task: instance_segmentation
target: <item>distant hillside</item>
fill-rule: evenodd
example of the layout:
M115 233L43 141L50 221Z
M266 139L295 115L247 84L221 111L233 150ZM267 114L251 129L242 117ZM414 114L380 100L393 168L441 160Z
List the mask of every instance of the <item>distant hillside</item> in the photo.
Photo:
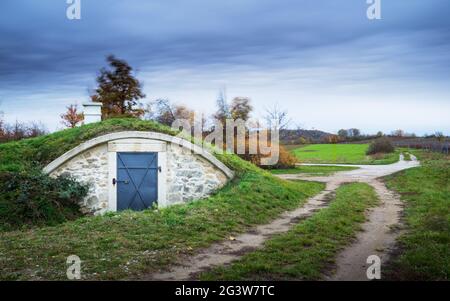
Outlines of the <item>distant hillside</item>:
M282 144L298 144L302 143L302 138L306 140L310 143L326 142L327 137L333 134L318 130L309 130L299 129L297 130L280 130L280 140Z

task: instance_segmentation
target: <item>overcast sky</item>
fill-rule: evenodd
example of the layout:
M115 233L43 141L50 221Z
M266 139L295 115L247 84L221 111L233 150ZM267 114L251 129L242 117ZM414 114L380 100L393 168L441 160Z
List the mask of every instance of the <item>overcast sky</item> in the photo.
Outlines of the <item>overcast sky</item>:
M81 0L81 20L68 20L66 16L67 0L0 0L0 110L7 121L40 120L51 130L60 129L59 116L68 104L86 102L89 98L89 89L94 89L96 73L105 63L105 55L112 54L127 60L137 71L137 76L143 83L147 101L159 98L166 98L208 114L213 112L219 90L226 87L229 100L237 96L250 97L256 110L254 117L261 116L266 108L276 104L287 109L295 125L335 132L341 128L356 127L369 134L380 130L387 132L399 128L420 134L431 133L437 130L450 134L450 0L382 0L382 20L369 21L366 16L367 0Z

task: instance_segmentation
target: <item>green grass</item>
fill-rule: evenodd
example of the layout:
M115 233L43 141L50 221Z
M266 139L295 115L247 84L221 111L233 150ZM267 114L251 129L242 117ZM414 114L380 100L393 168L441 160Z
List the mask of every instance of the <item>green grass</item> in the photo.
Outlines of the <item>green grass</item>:
M257 224L265 224L284 211L298 207L309 197L316 194L324 188L323 184L316 183L290 182L277 179L265 172L248 171L237 181L230 184L212 197L185 205L178 205L160 210L148 210L141 212L123 212L94 217L87 217L65 223L55 227L47 227L24 231L4 232L0 234L0 279L65 279L65 262L68 255L75 254L82 259L82 279L118 279L138 276L143 273L150 272L172 263L183 254L192 254L197 250L235 234L242 232Z
M302 162L307 163L323 163L346 164L389 164L397 162L399 158L399 152L383 155L381 157L367 156L366 152L369 146L368 144L314 144L292 150L293 155Z
M56 132L49 135L41 136L36 138L26 139L16 142L12 142L0 144L0 171L13 171L13 172L26 170L31 166L44 166L61 155L85 141L109 133L126 130L133 131L154 131L176 136L177 132L168 127L152 121L145 121L133 118L118 118L116 119L109 119L103 122L84 125L83 126Z
M400 239L400 247L398 254L389 267L389 277L393 280L450 280L450 157L434 153L412 152L421 160L422 166L404 171L386 178L388 187L398 192L406 205L404 215L407 231Z
M406 152L403 153L404 157L404 160L407 161L411 161L411 154Z
M12 230L24 227L31 227L45 225L51 225L78 217L78 208L77 201L83 198L81 185L74 180L53 179L46 175L42 174L42 167L74 147L85 141L101 135L113 132L126 130L141 131L153 131L165 133L171 135L177 135L176 131L155 122L138 120L133 118L124 118L122 119L110 119L106 121L82 126L57 132L47 135L15 142L0 144L0 187L0 231Z
M341 186L337 191L336 196L328 208L323 209L308 219L301 222L290 231L276 236L265 243L263 249L246 254L239 260L228 266L220 267L208 272L201 274L200 279L205 280L314 280L320 279L324 271L331 266L338 251L349 243L365 220L365 209L377 205L377 200L375 192L369 185L361 183L354 183Z
M82 279L117 279L138 277L143 273L151 272L172 263L183 254L192 254L200 248L206 247L212 243L247 230L255 225L268 223L283 212L300 206L310 197L324 189L324 184L305 182L290 182L279 179L235 155L227 154L215 154L218 159L235 171L237 177L222 189L207 199L158 210L151 209L140 212L128 211L93 217L84 217L54 226L37 227L0 233L0 279L66 279L66 258L70 255L78 255L82 261ZM152 122L129 119L114 119L37 138L0 145L0 171L27 172L30 167L42 166L78 144L94 137L111 132L124 130L155 131L171 134L176 134L168 128Z
M295 168L285 169L278 169L268 170L273 174L302 174L314 176L325 176L330 175L337 172L344 171L349 171L354 170L359 168L357 167L332 166L296 166Z
M291 151L298 148L303 147L306 145L304 144L285 144L287 145L282 145L287 151Z

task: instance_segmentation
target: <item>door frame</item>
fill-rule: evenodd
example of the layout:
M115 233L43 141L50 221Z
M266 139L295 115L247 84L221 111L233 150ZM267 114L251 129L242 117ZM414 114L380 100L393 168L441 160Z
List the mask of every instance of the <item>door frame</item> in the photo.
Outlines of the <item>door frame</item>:
M117 152L150 152L157 153L158 165L162 170L158 173L157 198L156 202L160 208L167 206L166 199L167 160L167 144L161 141L144 139L122 139L120 140L112 141L108 143L108 211L117 211L117 185L113 185L113 179L117 177Z

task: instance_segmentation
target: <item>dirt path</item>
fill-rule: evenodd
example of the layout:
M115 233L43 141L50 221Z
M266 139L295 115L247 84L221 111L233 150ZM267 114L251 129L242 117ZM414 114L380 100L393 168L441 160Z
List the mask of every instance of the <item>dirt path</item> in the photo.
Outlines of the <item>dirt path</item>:
M196 275L204 270L229 263L239 258L243 254L261 247L267 239L276 234L288 231L291 227L299 222L299 220L307 218L322 208L326 207L327 204L335 190L341 185L332 181L327 184L326 189L314 197L309 199L303 206L293 211L287 212L283 214L277 219L268 224L259 226L252 231L237 236L234 240L230 240L215 244L208 248L201 251L192 257L188 257L181 261L178 266L173 267L168 271L149 275L143 280L194 280Z
M400 155L400 161L394 164L386 165L356 165L360 169L349 171L339 172L327 177L306 177L299 175L283 175L282 178L289 179L300 179L313 181L330 182L364 182L374 187L380 201L380 205L367 213L368 221L362 225L362 231L358 233L356 240L339 254L336 259L336 269L333 274L326 276L324 280L364 281L368 280L366 273L368 267L367 258L371 255L377 255L381 261L381 278L383 270L383 263L387 262L392 251L395 245L396 240L400 233L398 229L400 224L400 214L402 210L402 203L398 195L388 189L378 178L403 170L419 166L420 164L415 157L411 155L411 161L404 161L403 155ZM337 166L349 166L340 164Z
M353 182L366 182L374 187L380 199L380 206L370 211L367 222L362 226L364 231L359 233L355 242L338 255L336 273L327 277L327 280L367 280L366 273L366 260L369 255L378 255L384 263L388 259L389 250L393 247L399 231L392 231L391 227L399 224L399 213L402 209L400 199L385 187L377 178L420 165L415 157L411 155L412 161L404 161L402 154L399 162L391 165L357 165L359 169L350 171L338 172L328 177L308 177L294 174L286 175L279 175L280 178L298 180L326 182L326 189L322 192L309 200L301 207L293 211L287 212L267 225L258 226L253 230L238 236L234 239L215 244L193 256L180 259L179 263L168 270L144 276L142 280L192 280L203 271L226 264L238 259L244 254L260 248L267 239L276 234L286 232L301 220L309 217L319 210L325 207L337 188L344 183ZM322 164L307 164L311 165L324 165Z
M395 245L396 239L400 233L398 229L400 222L400 214L402 210L402 203L397 195L387 189L384 183L374 180L367 182L376 189L375 190L380 200L381 204L368 212L368 221L362 225L362 231L357 234L356 241L341 252L336 259L336 265L337 269L333 275L326 277L326 280L360 281L369 280L366 275L366 271L370 264L367 264L368 257L372 255L377 255L381 261L381 272L383 272L383 264L387 262L391 253Z

